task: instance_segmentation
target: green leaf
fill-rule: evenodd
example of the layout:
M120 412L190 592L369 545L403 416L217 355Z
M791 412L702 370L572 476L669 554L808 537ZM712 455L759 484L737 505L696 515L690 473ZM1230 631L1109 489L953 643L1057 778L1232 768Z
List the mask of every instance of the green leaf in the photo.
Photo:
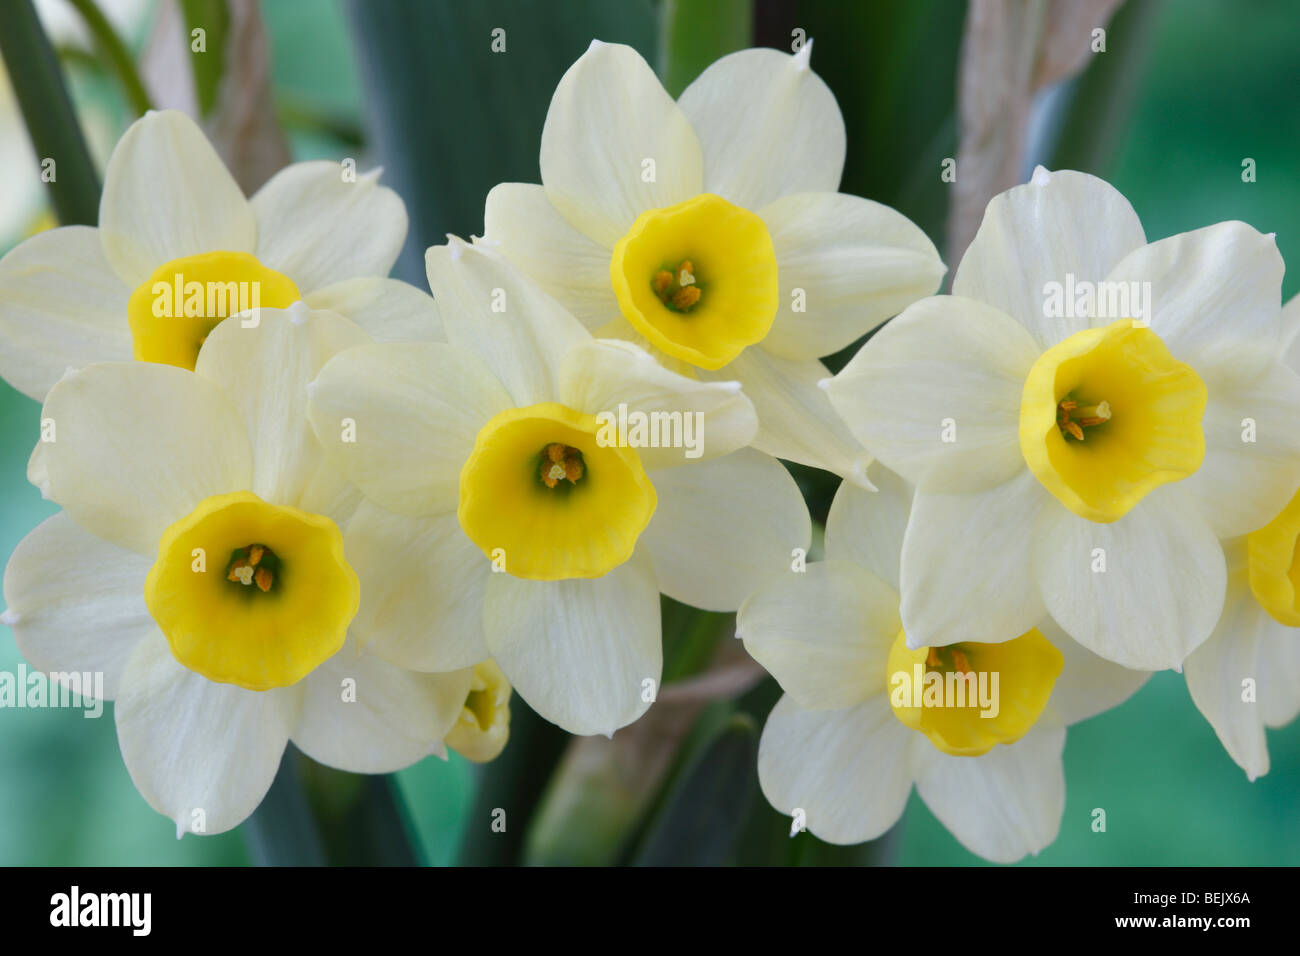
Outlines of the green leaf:
M97 175L74 111L58 61L30 0L12 0L0 4L0 52L20 106L37 156L54 162L54 179L48 183L52 204L61 225L95 225L97 221L100 189Z
M190 46L191 63L197 103L202 116L208 116L215 107L225 64L225 51L230 22L229 12L225 0L180 0L187 31L186 41ZM204 49L200 51L193 50L193 31L201 28L204 38Z
M660 10L661 42L659 76L672 97L678 97L703 70L719 57L752 46L753 14L751 0L663 0Z
M461 865L507 865L520 862L526 834L555 768L571 736L538 715L516 693L511 700L510 738L502 755L482 767L476 794L467 816L458 861Z
M352 1L347 8L356 44L372 142L385 171L384 180L406 200L411 228L397 273L422 287L425 283L424 253L427 246L443 243L448 232L464 237L482 233L484 200L490 188L501 182L540 182L538 160L542 127L553 90L563 74L594 39L631 45L654 63L655 19L649 0L572 0L559 4L545 0L477 0L473 3L410 3L397 0Z
M69 0L72 6L78 11L91 35L95 45L118 79L129 107L135 116L141 116L151 108L150 100L136 67L130 51L93 0Z
M253 863L262 866L324 866L326 861L324 847L304 786L301 771L302 755L291 744L283 755L280 767L270 789L259 806L241 827Z
M677 865L721 865L731 857L745 821L748 805L756 788L757 730L755 722L748 715L738 714L731 717L683 770L646 836L634 860L635 865L654 866Z

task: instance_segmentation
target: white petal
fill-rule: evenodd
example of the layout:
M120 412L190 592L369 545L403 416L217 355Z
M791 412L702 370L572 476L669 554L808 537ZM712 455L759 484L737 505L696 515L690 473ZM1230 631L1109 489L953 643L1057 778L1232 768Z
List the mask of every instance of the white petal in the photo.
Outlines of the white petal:
M1140 689L1151 676L1151 672L1124 668L1096 655L1071 638L1051 618L1045 618L1037 624L1037 629L1063 653L1064 665L1055 685L1048 705L1053 714L1066 724L1074 724L1120 705Z
M702 162L699 142L687 118L664 89L645 60L631 47L594 41L589 49L565 72L553 95L541 137L540 168L545 191L554 206L574 227L611 250L644 210L674 205L701 192Z
M334 282L307 295L304 300L312 310L333 311L348 318L365 330L376 342L444 341L442 322L436 305L429 294L401 280L376 277L361 277Z
M1037 174L1031 182L999 194L990 201L977 234L966 251L952 282L953 295L976 299L1000 309L1024 325L1044 350L1092 324L1089 317L1051 317L1045 314L1047 283L1090 282L1103 281L1124 256L1145 244L1145 235L1131 204L1114 188L1095 176L1068 170Z
M539 715L575 735L610 734L643 715L658 690L662 666L659 599L649 563L638 555L601 578L554 581L528 581L502 572L490 575L485 602L484 623L491 653L516 691Z
M880 836L899 820L914 782L908 760L908 744L913 732L894 718L885 695L875 696L853 708L831 711L802 709L787 693L770 713L759 744L758 773L762 790L772 807L788 815L802 809L808 829L822 840L837 844L860 843Z
M288 739L297 695L286 692L256 692L210 681L176 662L161 632L137 644L124 673L115 711L119 741L126 766L137 789L154 809L176 822L178 829L212 834L224 832L242 823L257 807L272 783Z
M825 391L817 384L830 376L827 368L818 359L795 362L774 355L759 347L751 347L719 371L705 374L710 379L738 379L758 413L759 427L752 446L776 457L828 470L860 485L866 485L866 471L871 459L833 408Z
M811 536L811 521L799 488L785 468L775 459L751 449L742 449L725 457L651 474L658 500L655 512L640 541L653 559L659 590L678 601L708 610L733 611L763 582L790 572L797 548L806 555Z
M152 559L117 547L85 532L61 511L41 523L17 545L4 572L4 598L15 639L22 656L42 672L102 672L104 700L117 697L120 678L133 646L156 629L144 603L144 585Z
M630 342L605 339L586 341L569 350L561 362L557 386L559 402L592 415L614 427L625 421L630 427L640 420L647 425L646 443L637 445L638 454L646 470L668 468L697 460L722 457L748 445L756 434L757 420L753 406L736 382L703 382L667 370L648 353ZM634 432L627 439L637 440Z
M356 324L331 312L314 312L303 307L292 310L261 309L249 316L236 316L220 323L205 340L196 363L195 373L222 386L243 418L252 443L253 475L250 490L265 501L298 507L302 494L322 464L321 451L307 417L307 387L329 357L346 348L369 344L370 339Z
M1166 238L1136 249L1115 266L1107 281L1149 284L1152 314L1148 317L1151 329L1158 334L1176 358L1192 365L1199 373L1218 368L1223 376L1246 382L1263 363L1276 359L1282 330L1280 294L1284 265L1272 236L1265 236L1243 222L1224 222Z
M1198 517L1189 500L1170 486L1149 495L1120 520L1107 524L1090 522L1054 503L1042 510L1034 534L1032 565L1046 608L1065 631L1091 651L1122 665L1143 671L1180 667L1184 659L1210 635L1223 607L1226 572L1224 553L1208 524Z
M847 482L841 484L831 504L825 527L824 550L827 559L852 561L872 572L875 576L898 588L902 546L911 508L913 490L906 480L874 461L867 472L867 479L878 489L872 492Z
M1259 653L1258 698L1264 723L1267 727L1283 727L1300 715L1300 629L1289 628L1269 618L1264 623Z
M325 364L309 390L308 414L327 459L368 497L389 510L415 515L454 511L458 501L460 471L472 451L477 433L495 414L512 406L509 395L473 353L444 343L386 344L363 346L338 355Z
M995 486L1026 470L1019 442L1019 413L1025 378L1039 354L1029 334L1007 315L973 300L940 295L919 301L877 333L828 385L829 400L860 441L885 464L925 491L975 490Z
M763 347L790 360L816 358L839 351L915 301L936 292L946 270L932 242L919 227L890 207L851 195L825 192L789 195L759 210L771 234L779 267L780 307L772 329L763 341Z
M1031 567L1031 551L1036 519L1043 509L1065 510L1054 504L1030 471L1024 470L1019 476L993 488L969 494L934 494L916 492L903 545L901 566L902 620L911 647L965 642L999 643L1017 638L1036 625L1045 613Z
M482 242L498 250L587 327L594 330L621 313L611 282L611 251L576 229L553 206L543 187L533 184L501 183L488 193L485 209L485 236Z
M1230 757L1254 780L1269 771L1269 756L1265 737L1262 705L1266 663L1260 655L1266 632L1273 621L1253 597L1245 570L1230 577L1223 613L1212 635L1187 658L1184 669L1188 689L1195 704L1212 726ZM1256 692L1247 698L1243 684L1248 680L1254 683ZM1295 640L1297 632L1291 631L1287 636ZM1300 696L1290 687L1289 696Z
M362 276L387 277L404 243L408 222L404 204L395 192L378 184L379 171L346 179L341 164L323 160L295 163L281 170L260 188L251 201L258 228L257 256L263 264L290 277L304 295L335 282Z
M1222 539L1245 534L1263 527L1284 508L1300 483L1300 428L1295 427L1297 412L1300 408L1300 376L1273 358L1246 380L1220 366L1205 375L1208 399L1202 424L1206 452L1200 468L1178 486L1196 500L1201 515Z
M1283 351L1283 362L1294 371L1300 372L1300 294L1296 294L1282 307L1281 324L1281 344Z
M364 651L408 669L423 671L449 671L472 666L490 657L483 631L483 601L491 566L489 560L462 532L455 512L415 518L390 513L366 501L358 509L345 533L345 551L361 583L361 605L351 627Z
M248 488L253 472L247 430L233 401L219 385L181 368L143 362L97 364L69 375L52 388L41 415L54 423L53 441L39 443L28 476L43 485L43 494L60 504L79 525L101 538L143 554L155 555L160 537L169 525L190 513L204 498Z
M888 656L899 630L899 596L895 589L856 564L840 561L826 561L809 564L806 571L772 580L746 600L737 618L737 635L743 639L747 651L766 668L801 707L818 710L834 710L857 706L871 696L887 693Z
M1066 730L1058 728L1036 728L1012 745L997 745L987 753L975 758L943 754L919 737L913 747L928 754L917 766L917 790L927 806L968 850L994 862L1010 863L1040 851L1056 840L1065 803L1065 783L1062 756Z
M471 246L451 236L448 245L428 248L425 256L429 281L440 310L448 341L477 354L503 384L519 407L556 400L559 363L571 347L590 339L590 335L573 316L501 256L481 246Z
M351 638L339 652L302 681L302 710L292 735L293 742L315 761L353 773L390 773L404 768L434 753L444 752L441 741L461 713L473 679L472 669L445 674L417 674L358 651Z
M756 209L785 195L798 192L838 190L847 146L844 122L830 87L808 66L812 46L810 42L795 56L769 49L749 49L727 55L712 63L684 92L678 101L700 138L704 159L704 188L746 208Z
M39 402L69 367L78 368L96 361L124 361L132 359L132 341L127 318L127 303L130 292L107 263L96 229L73 225L40 233L17 246L0 260L0 336L5 344L0 353L0 377Z
M216 251L252 252L256 249L258 227L251 206L213 148L195 122L178 110L149 111L129 128L115 148L108 164L99 212L100 237L108 261L130 290L143 283L158 266L178 258Z

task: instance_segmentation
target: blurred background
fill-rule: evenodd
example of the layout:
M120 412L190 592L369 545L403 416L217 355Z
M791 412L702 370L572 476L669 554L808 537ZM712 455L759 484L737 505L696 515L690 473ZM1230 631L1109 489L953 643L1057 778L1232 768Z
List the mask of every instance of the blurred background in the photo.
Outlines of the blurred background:
M843 190L893 205L926 229L953 271L989 195L1026 178L1035 163L1105 176L1133 202L1150 240L1232 218L1273 233L1287 262L1300 261L1300 17L1294 0L1089 0L800 2L793 0L480 0L465 2L285 0L101 0L99 5L137 67L138 87L83 19L86 0L41 0L37 7L62 63L99 172L118 136L144 105L179 107L201 117L249 192L288 159L355 157L361 169L380 164L411 212L411 234L395 274L422 287L424 247L481 231L483 196L497 181L539 181L536 152L551 90L593 37L635 46L677 95L716 56L754 44L787 49L801 35L815 40L812 64L838 98L849 134ZM807 833L788 838L789 820L767 807L754 778L755 736L780 691L756 673L731 639L734 616L696 612L665 600L665 684L651 715L609 739L573 741L513 700L512 740L502 758L487 767L432 758L395 776L399 820L425 863L696 862L778 864L891 862L906 865L979 865L914 797L896 830L864 848L830 848ZM1071 730L1065 752L1068 797L1058 841L1024 865L1271 865L1300 863L1300 722L1269 734L1272 770L1252 784L1226 755L1175 673L1161 673L1127 704ZM386 832L385 784L321 768L292 753L265 809L234 833L184 839L137 794L121 761L109 705L98 721L73 710L0 710L0 865L229 864L284 860L286 807L306 797L318 822L325 859L373 860ZM38 436L39 405L0 383L0 556L54 510L25 480L26 459ZM55 223L9 82L0 74L0 251ZM823 520L838 479L794 468L817 521ZM15 671L21 660L9 630L0 626L0 671ZM1000 92L990 107L958 92L976 85ZM192 54L188 39L195 24L206 29L207 51ZM941 181L944 159L958 159L958 183ZM489 829L494 808L507 811L506 834ZM1091 29L1105 27L1105 52L1090 50ZM1091 831L1093 808L1106 810L1107 832ZM1287 273L1284 299L1300 289L1300 269ZM1242 181L1245 159L1254 160L1255 182ZM857 346L827 361L837 370Z

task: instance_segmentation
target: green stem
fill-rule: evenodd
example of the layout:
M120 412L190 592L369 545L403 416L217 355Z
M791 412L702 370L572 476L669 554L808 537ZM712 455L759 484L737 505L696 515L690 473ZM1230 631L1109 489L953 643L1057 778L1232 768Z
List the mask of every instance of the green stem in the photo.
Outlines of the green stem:
M0 50L35 150L41 160L54 160L53 177L48 180L52 205L62 225L93 225L97 223L100 188L97 175L68 94L57 58L30 0L10 0L0 4Z
M135 116L140 116L152 108L149 97L134 63L131 53L108 20L93 0L68 0L82 17L96 44L118 78L129 106Z

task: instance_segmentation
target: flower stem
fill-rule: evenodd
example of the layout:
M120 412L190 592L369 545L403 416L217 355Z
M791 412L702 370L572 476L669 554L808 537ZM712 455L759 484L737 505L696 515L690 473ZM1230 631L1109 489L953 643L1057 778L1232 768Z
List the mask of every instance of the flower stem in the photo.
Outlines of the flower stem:
M55 212L62 225L93 225L97 223L100 188L97 175L66 88L58 61L30 0L10 0L0 4L0 50L36 152L42 162L42 173L48 184Z
M94 39L95 43L117 76L131 110L138 117L152 108L150 99L135 65L131 52L93 0L69 0L70 4L77 10Z

